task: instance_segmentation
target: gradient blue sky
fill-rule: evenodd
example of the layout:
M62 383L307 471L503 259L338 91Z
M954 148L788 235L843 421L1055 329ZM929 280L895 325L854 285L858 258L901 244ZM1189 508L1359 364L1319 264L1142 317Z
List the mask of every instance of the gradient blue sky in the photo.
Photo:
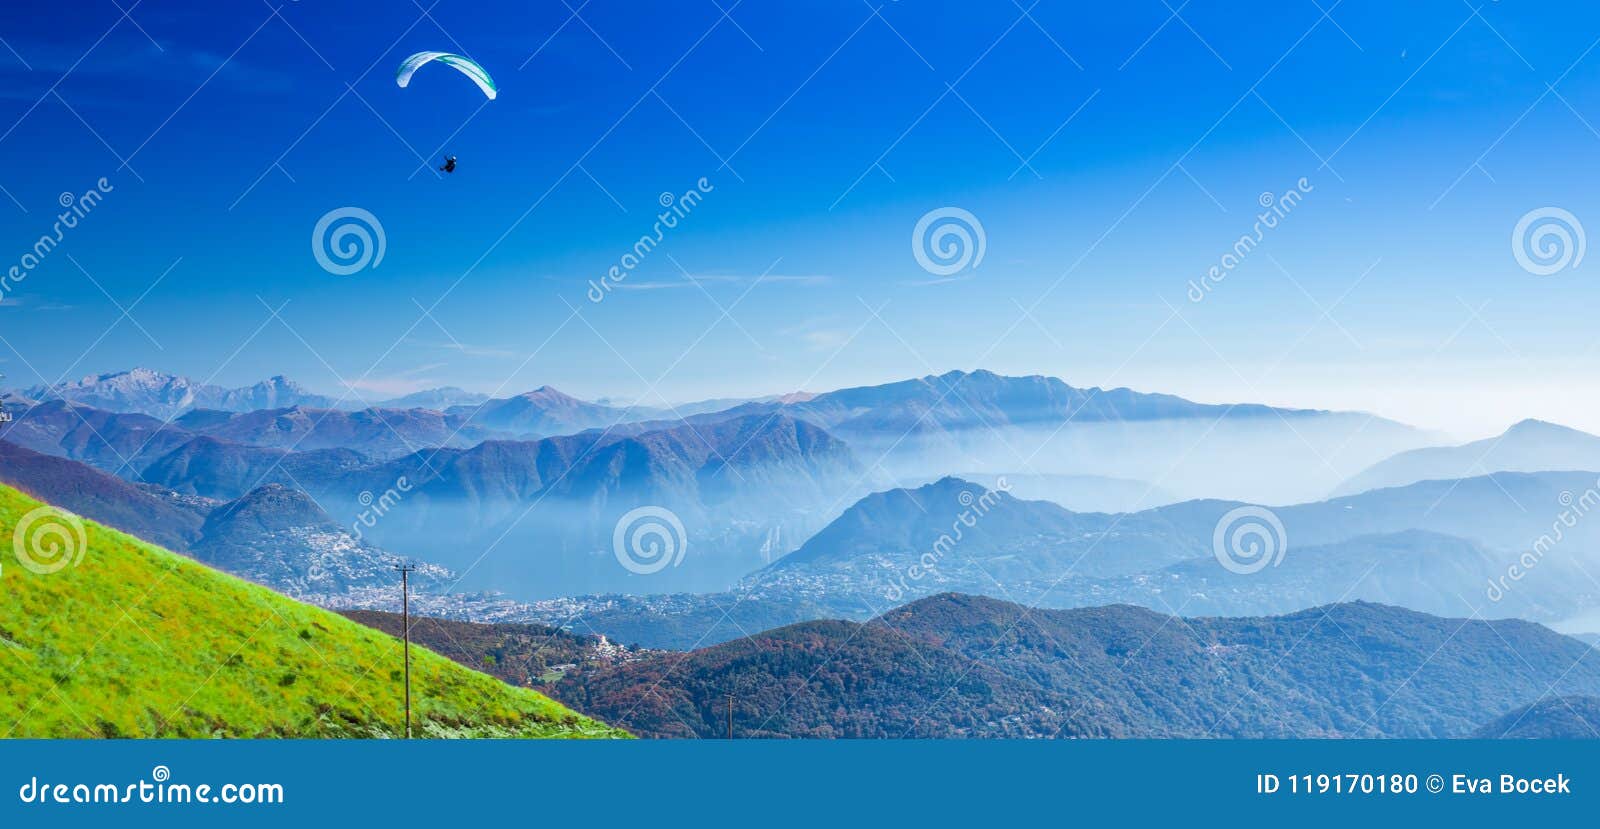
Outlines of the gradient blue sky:
M85 1L80 9L30 0L0 7L0 217L7 268L50 228L58 196L106 177L116 189L0 307L0 368L16 386L143 364L233 386L282 372L317 390L375 399L438 384L506 394L548 383L578 395L655 403L870 383L962 367L1057 375L1076 385L1123 385L1208 400L1358 408L1472 437L1532 415L1600 431L1600 390L1593 381L1595 264L1532 276L1511 255L1511 230L1527 211L1555 205L1598 227L1600 9L1589 3L1190 2L1175 19L1165 4L994 3L705 0L650 5L594 0L575 18L563 2L139 2ZM979 267L940 283L912 258L911 229L926 211L960 206L982 221L988 246ZM344 205L370 209L382 222L388 247L380 267L338 278L319 268L308 243L318 217ZM593 305L584 293L653 224L660 193L688 191L703 176L715 188L612 297ZM1252 225L1261 193L1282 193L1304 177L1314 189L1201 304L1186 292ZM430 66L402 91L392 77L403 56L426 48L469 53L496 76L502 95L490 104L450 69ZM455 176L434 175L441 146L461 158Z

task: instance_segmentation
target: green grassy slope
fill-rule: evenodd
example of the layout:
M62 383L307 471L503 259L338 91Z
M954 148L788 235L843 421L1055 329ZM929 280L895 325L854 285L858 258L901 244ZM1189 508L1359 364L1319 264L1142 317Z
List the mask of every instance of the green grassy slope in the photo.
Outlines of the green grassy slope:
M383 737L403 734L400 641L327 611L305 605L88 521L82 522L87 542L81 560L45 574L29 570L15 551L18 529L48 545L47 526L66 527L64 520L45 516L27 524L24 517L43 505L12 488L0 487L0 737ZM541 695L466 669L414 644L412 651L414 733L426 737L618 737L626 734L575 713Z

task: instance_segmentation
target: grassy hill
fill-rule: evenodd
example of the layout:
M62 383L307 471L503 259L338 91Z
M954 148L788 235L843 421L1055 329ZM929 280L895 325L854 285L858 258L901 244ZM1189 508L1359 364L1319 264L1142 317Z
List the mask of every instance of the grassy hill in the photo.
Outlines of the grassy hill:
M326 611L307 606L86 520L81 560L48 559L62 568L45 574L28 569L10 547L19 528L48 546L47 527L67 528L66 541L78 549L69 520L47 515L26 521L43 504L7 486L0 491L0 738L95 737L386 737L404 734L400 643L395 638ZM621 737L625 733L577 714L537 693L512 687L418 647L412 647L414 733L428 737Z

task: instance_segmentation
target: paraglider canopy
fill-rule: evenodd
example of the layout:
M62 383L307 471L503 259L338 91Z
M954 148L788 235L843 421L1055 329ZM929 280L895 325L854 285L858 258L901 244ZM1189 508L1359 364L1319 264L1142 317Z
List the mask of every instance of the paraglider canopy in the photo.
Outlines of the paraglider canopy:
M497 89L492 78L482 66L472 60L456 54L433 51L426 51L414 54L403 61L397 72L396 79L398 86L404 88L409 85L412 75L423 65L436 61L455 68L474 82L491 101L497 97Z

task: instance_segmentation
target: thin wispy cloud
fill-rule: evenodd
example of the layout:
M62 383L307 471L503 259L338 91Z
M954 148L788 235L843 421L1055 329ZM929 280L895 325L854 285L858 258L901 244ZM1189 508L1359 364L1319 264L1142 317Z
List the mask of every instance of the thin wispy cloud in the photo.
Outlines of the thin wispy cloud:
M690 289L700 285L724 285L775 284L814 287L830 284L833 280L833 276L817 274L687 274L676 280L648 281L624 281L614 285L614 289L641 291Z
M400 396L439 387L446 384L436 378L430 377L429 373L446 367L445 363L434 363L421 366L397 374L381 377L367 377L352 381L344 382L346 387L356 393L370 393L388 396Z
M421 348L448 351L470 357L487 358L507 358L520 356L520 352L502 347L478 345L459 342L444 342L409 339L407 343Z

